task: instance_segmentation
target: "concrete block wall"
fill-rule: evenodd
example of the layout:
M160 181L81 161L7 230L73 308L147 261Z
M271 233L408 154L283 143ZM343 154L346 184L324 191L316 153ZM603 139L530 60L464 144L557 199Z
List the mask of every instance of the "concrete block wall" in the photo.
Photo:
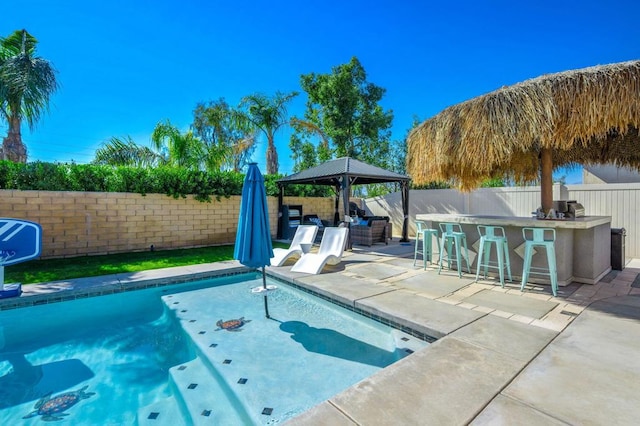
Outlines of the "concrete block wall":
M56 258L149 250L152 244L156 250L186 248L234 243L240 207L240 196L235 196L208 203L195 200L192 196L176 199L163 194L147 194L115 193L0 190L0 216L4 217L29 220L40 224L43 229L43 244L41 258ZM302 204L305 213L317 213L323 218L333 216L333 198L312 198L286 197L284 203ZM275 238L277 227L277 197L268 197L271 233Z
M314 214L318 215L322 220L326 220L333 224L335 208L335 197L329 197L325 198L317 197L312 198L302 197L283 197L283 204L296 205L303 205L303 215ZM276 208L275 212L277 218L277 197L275 203ZM270 208L271 206L271 202L269 202Z

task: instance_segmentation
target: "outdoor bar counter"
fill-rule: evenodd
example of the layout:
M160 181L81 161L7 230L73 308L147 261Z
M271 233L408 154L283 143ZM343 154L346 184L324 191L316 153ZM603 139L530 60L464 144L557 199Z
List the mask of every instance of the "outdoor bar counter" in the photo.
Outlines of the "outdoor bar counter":
M522 235L522 228L529 227L555 228L556 232L555 248L559 287L575 282L594 284L611 271L611 216L586 216L573 219L553 220L542 220L530 217L494 216L450 214L417 214L415 219L426 222L429 227L439 230L439 222L459 223L466 234L472 272L475 276L478 247L480 237L477 230L477 225L500 226L504 228L507 235L512 273L514 281L521 280L524 254L524 239ZM547 267L546 251L542 248L536 250L532 260L532 267ZM530 275L529 282L549 284L548 276L538 276ZM491 260L496 261L495 245L491 245ZM489 275L497 276L497 270L489 270ZM467 263L462 260L463 270Z

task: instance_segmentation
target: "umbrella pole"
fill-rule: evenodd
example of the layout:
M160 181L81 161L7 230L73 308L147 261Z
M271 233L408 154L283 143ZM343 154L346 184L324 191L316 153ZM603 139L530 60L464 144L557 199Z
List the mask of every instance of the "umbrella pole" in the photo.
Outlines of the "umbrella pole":
M266 277L265 268L263 265L262 269L263 287L263 289L267 289L266 281Z
M264 301L265 315L267 319L270 319L268 308L267 293L266 288L267 290L266 283L266 277L265 268L263 265L262 269L263 283L263 287L265 290L263 298L264 298Z

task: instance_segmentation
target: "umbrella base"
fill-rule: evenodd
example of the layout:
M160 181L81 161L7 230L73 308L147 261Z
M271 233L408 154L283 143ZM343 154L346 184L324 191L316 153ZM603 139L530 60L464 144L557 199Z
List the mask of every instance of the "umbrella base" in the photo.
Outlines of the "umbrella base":
M278 288L274 285L267 285L266 288L262 286L252 288L251 291L253 293L262 293L272 291Z

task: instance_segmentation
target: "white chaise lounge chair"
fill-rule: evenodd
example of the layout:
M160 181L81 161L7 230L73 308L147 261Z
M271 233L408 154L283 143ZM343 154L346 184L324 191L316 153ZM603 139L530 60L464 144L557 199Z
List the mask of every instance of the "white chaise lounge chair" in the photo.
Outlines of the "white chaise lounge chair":
M299 225L296 230L294 236L288 249L280 248L273 248L274 256L270 262L272 266L282 266L290 257L299 257L304 253L300 244L309 244L309 248L313 244L319 227L315 225Z
M335 265L340 263L347 239L348 232L348 228L338 227L326 227L323 236L318 252L305 254L295 263L291 270L294 272L300 272L312 274L319 274L326 264Z

